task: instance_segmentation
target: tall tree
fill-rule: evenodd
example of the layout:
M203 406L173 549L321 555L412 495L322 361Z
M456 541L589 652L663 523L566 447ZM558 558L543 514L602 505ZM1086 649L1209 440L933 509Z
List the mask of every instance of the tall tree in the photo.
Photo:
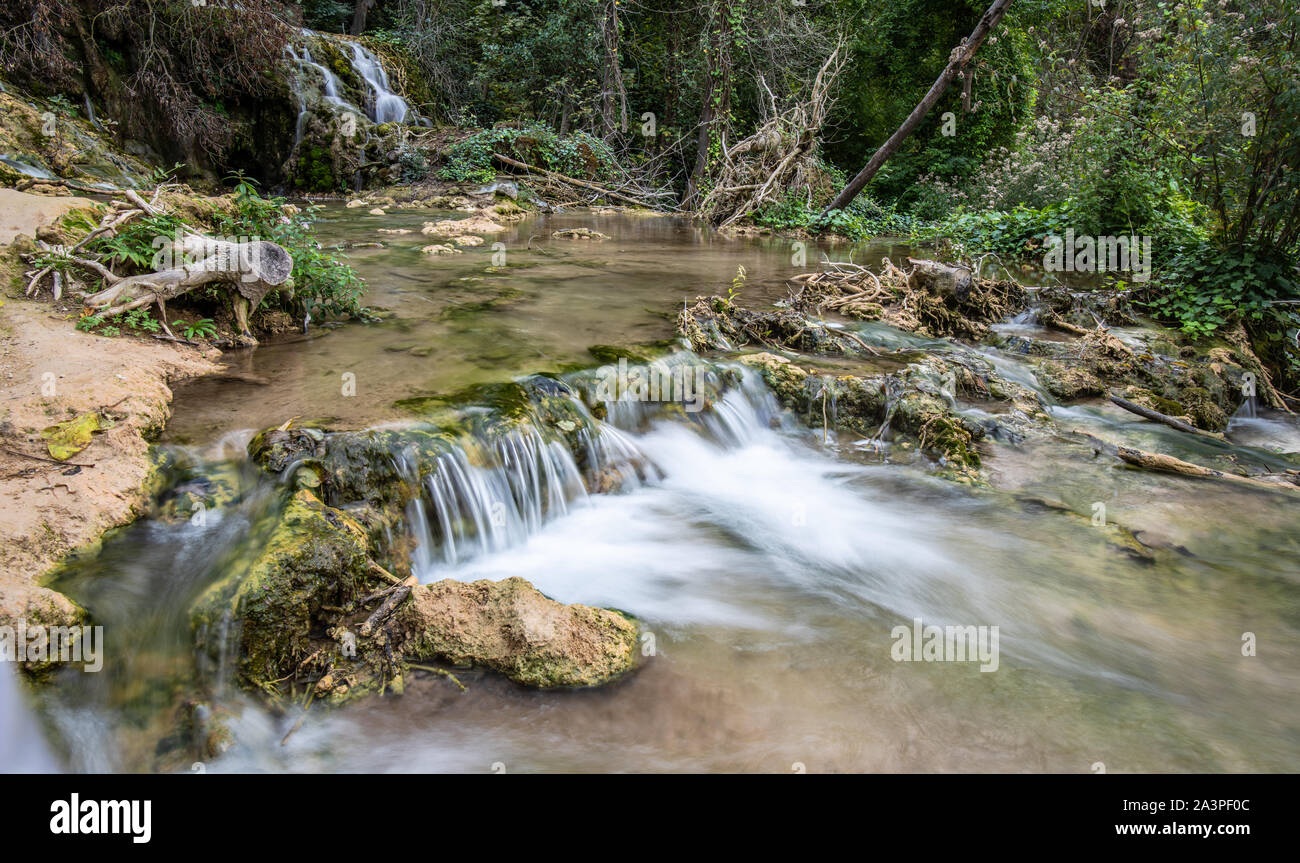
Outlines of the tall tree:
M707 58L707 64L703 100L699 122L695 163L688 179L685 202L689 206L693 206L699 197L701 184L708 174L711 151L726 145L725 141L730 124L733 86L733 35L732 4L724 0L713 0L704 36Z
M608 139L620 130L626 130L628 121L627 98L621 71L619 37L618 0L603 0L600 10L603 52L602 65L602 90L601 103L603 135ZM619 117L615 117L616 101Z
M842 209L851 203L923 119L957 77L965 74L966 66L990 33L997 25L1013 0L996 0L979 20L974 31L951 51L949 62L921 101L898 128L872 156L865 167L856 175L827 207L824 214L837 209Z
M359 35L364 31L368 13L372 9L377 0L357 0L354 7L353 17L349 31L352 35Z

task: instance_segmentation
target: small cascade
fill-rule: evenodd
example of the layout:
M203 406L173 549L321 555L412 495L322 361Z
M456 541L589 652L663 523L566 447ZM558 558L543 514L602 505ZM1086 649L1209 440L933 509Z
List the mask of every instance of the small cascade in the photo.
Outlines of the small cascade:
M322 97L328 102L339 107L359 112L357 108L340 96L341 84L337 76L325 66L315 61L306 45L302 47L301 52L297 52L291 44L285 48L292 59L302 68L312 70L320 76L322 81L321 88ZM306 102L303 96L299 94L300 103Z
M646 459L623 434L594 421L577 432L585 472L566 443L526 426L490 441L475 440L438 455L431 465L419 466L407 452L395 456L399 475L420 490L407 506L406 520L416 545L413 563L414 571L427 581L439 567L459 565L467 560L519 545L549 522L588 502L589 482L594 490L604 490L622 480L635 487L647 473L636 466Z
M412 568L425 581L446 576L441 570L520 546L554 520L588 504L590 494L626 492L661 483L675 470L673 464L656 464L642 449L641 440L661 419L667 426L685 423L701 437L730 452L749 445L787 417L755 371L739 365L730 371L734 385L721 390L716 370L711 369L713 398L699 411L681 412L681 403L633 400L625 392L622 398L603 402L607 421L596 419L582 400L566 386L564 395L550 394L561 401L535 411L530 422L508 432L466 435L464 442L421 460L412 448L392 456L400 480L417 492L408 503L404 518L415 546Z
M357 74L366 84L369 90L369 95L367 100L368 116L375 124L407 122L408 115L414 120L419 119L412 108L405 100L390 89L389 78L387 73L378 57L358 43L351 41L350 46L352 67Z

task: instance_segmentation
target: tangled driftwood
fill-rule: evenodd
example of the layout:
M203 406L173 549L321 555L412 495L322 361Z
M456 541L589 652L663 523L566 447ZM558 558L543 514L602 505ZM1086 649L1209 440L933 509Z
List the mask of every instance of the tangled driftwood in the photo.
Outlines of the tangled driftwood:
M760 209L763 205L792 190L803 190L811 202L813 187L821 172L816 159L818 136L832 104L830 94L833 82L845 63L843 45L837 45L819 69L804 99L780 111L775 97L760 76L759 83L767 94L766 118L751 135L731 146L723 141L721 152L721 167L714 183L698 206L699 213L719 227L730 225Z
M174 264L152 272L122 277L84 249L96 237L111 236L135 218L144 215L159 215L165 211L159 201L167 187L160 185L149 202L132 189L121 192L126 200L111 203L99 225L72 247L60 251L43 244L46 251L59 255L69 264L99 276L107 287L96 293L77 292L88 311L106 318L156 303L163 328L172 339L176 338L167 325L166 302L201 286L219 284L230 287L233 310L241 335L252 340L247 316L271 290L288 282L294 263L288 252L276 243L257 240L230 241L207 236L183 224L179 238L166 249L164 259ZM35 296L45 278L50 276L52 296L57 300L63 295L63 279L59 268L52 264L32 273L25 294Z
M793 309L816 314L832 311L851 317L883 321L904 330L942 336L958 336L978 339L986 333L989 325L1025 308L1029 298L1023 287L1013 280L991 280L977 277L964 265L908 258L910 269L904 270L887 257L882 259L880 274L853 263L827 262L825 271L797 275L791 280L799 286L789 299Z

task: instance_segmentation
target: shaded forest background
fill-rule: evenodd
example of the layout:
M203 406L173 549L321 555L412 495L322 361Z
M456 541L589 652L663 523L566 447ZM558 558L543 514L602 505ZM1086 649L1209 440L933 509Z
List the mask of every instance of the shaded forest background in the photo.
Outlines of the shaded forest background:
M709 215L736 171L735 150L798 148L799 166L743 218L779 231L865 236L888 233L948 242L958 256L992 252L1009 259L1040 256L1045 236L1065 233L1151 236L1158 272L1154 284L1133 286L1155 314L1198 336L1243 326L1292 391L1300 380L1296 263L1300 245L1300 11L1287 0L1018 0L970 64L859 198L844 209L825 212L826 205L913 109L986 9L983 0L687 0L298 0L242 0L237 6L211 0L12 0L0 12L0 74L75 111L88 95L115 118L121 139L144 136L162 158L206 162L213 171L256 170L292 127L278 68L298 28L360 36L391 63L398 87L434 125L464 132L435 159L412 158L408 179L484 180L496 173L490 157L525 129L535 133L547 162L577 171L589 153L588 177L628 176L670 193L676 206ZM823 104L809 107L822 72L829 83ZM780 120L801 110L811 129Z

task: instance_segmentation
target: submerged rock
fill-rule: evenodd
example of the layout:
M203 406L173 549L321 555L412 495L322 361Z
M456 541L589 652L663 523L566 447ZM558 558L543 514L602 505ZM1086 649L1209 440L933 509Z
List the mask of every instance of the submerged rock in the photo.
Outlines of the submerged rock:
M585 228L575 228L553 231L552 238L565 239L609 240L609 235L583 227Z
M473 234L496 233L506 230L504 226L482 216L475 216L464 219L448 219L425 223L421 232L426 235L433 234L448 236L461 236Z
M546 597L521 577L495 582L485 580L468 583L446 580L417 588L396 623L409 637L404 649L416 656L435 656L455 664L487 666L522 684L536 687L591 686L609 681L635 666L639 632L635 623L617 612L578 604L564 605Z

